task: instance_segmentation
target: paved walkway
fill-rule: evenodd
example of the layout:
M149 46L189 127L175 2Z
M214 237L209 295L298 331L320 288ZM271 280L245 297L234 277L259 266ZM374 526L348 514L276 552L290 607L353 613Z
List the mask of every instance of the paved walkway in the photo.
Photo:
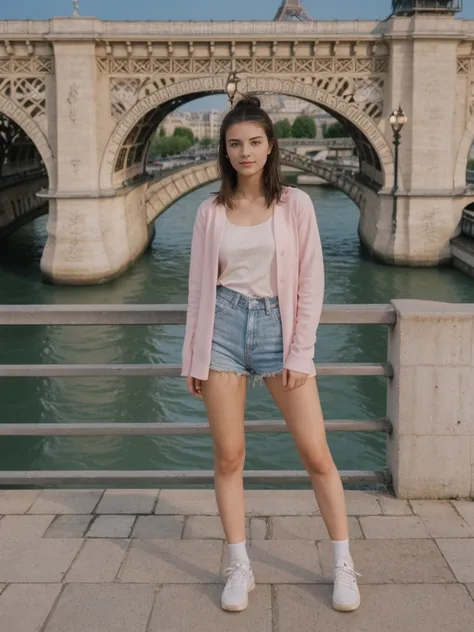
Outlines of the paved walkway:
M336 632L472 632L474 628L474 502L401 501L382 494L346 491L353 553L360 579L362 606L354 613L336 613L331 607L331 545L310 491L246 491L249 549L258 585L244 614L229 614L219 610L222 571L227 565L224 542L212 491L161 490L70 490L0 491L0 632L308 632L318 630Z

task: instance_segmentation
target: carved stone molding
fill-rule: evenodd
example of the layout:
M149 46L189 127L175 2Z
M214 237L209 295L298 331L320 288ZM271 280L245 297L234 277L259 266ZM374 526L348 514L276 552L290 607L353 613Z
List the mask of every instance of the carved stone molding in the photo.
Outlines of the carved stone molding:
M32 77L2 78L0 75L0 95L14 102L19 106L46 132L46 85L44 77Z
M35 76L40 75L48 75L53 73L53 57L0 57L0 75L22 75L26 74Z
M326 57L315 57L261 58L255 57L234 59L235 69L238 73L288 73L295 74L318 73L351 73L355 74L382 73L388 72L389 57L343 57L330 56ZM117 58L111 57L97 58L97 67L100 74L121 75L142 75L165 74L205 75L231 71L232 61L230 55L223 58L211 56L207 58L190 57L186 58L160 58L156 57L142 58Z

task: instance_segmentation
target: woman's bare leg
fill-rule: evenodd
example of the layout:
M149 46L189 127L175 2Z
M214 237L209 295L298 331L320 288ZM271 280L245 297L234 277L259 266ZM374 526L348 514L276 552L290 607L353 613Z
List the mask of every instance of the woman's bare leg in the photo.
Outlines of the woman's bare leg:
M266 379L268 388L285 419L294 438L297 450L311 480L316 499L333 544L334 579L333 606L336 610L345 611L356 610L360 604L360 596L349 548L348 523L342 482L328 447L316 380L310 377L301 387L291 390L283 386L282 376Z
M208 380L202 382L202 392L208 415L213 440L214 456L215 488L216 498L229 550L230 566L227 570L228 578L221 599L222 609L229 611L241 611L248 607L248 593L256 587L246 548L245 515L243 476L245 453L244 415L247 386L247 377L211 371Z
M245 456L245 443L244 424L245 404L247 388L247 377L227 373L216 372L211 370L207 381L202 381L202 391L210 426L213 441L214 459L215 487L216 499L225 534L228 544L242 543L245 539L245 514L243 476L243 471Z
M293 437L302 462L309 475L320 510L332 541L342 541L348 539L348 524L343 486L340 476L335 465L327 443L322 411L315 378L310 378L301 388L290 390L283 386L281 375L265 379L268 388L276 404L279 408L288 426Z

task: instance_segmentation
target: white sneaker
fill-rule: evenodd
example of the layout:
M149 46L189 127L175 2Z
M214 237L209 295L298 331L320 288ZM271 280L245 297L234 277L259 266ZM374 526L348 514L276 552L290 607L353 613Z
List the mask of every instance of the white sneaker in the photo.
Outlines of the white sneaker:
M224 610L238 612L246 609L248 605L248 593L255 588L255 582L253 573L251 568L245 564L239 563L233 563L225 572L229 577L221 597L221 605Z
M361 576L344 560L339 560L336 565L334 571L333 608L339 611L352 611L357 609L360 605L360 595L357 583L356 576Z

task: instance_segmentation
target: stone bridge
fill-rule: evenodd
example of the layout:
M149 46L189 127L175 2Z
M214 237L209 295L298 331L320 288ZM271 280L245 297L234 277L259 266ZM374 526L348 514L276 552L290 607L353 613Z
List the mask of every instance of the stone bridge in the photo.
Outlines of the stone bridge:
M146 206L147 222L150 224L172 204L192 191L212 182L219 180L216 158L216 152L207 152L207 159L191 163L186 166L162 170L148 183L146 190ZM374 193L356 177L358 170L325 161L317 161L280 147L280 152L282 165L293 167L322 178L337 188L341 190L362 209L366 208L370 200L370 195Z
M56 18L46 21L0 21L0 112L27 137L49 180L40 198L49 204L48 239L40 265L46 277L56 283L95 283L114 278L144 251L150 237L146 199L149 193L145 169L149 140L160 123L171 111L195 99L224 92L230 71L238 73L240 92L277 93L298 97L321 107L344 124L356 148L360 166L356 187L363 187L359 236L372 253L384 262L408 265L434 265L451 260L451 239L458 233L463 209L474 200L473 191L466 186L467 157L474 135L474 21L460 20L439 11L434 15L393 16L384 21L292 22L105 22L92 18ZM392 190L395 181L392 133L387 117L400 103L409 118L403 132L398 173L398 211L394 213Z

